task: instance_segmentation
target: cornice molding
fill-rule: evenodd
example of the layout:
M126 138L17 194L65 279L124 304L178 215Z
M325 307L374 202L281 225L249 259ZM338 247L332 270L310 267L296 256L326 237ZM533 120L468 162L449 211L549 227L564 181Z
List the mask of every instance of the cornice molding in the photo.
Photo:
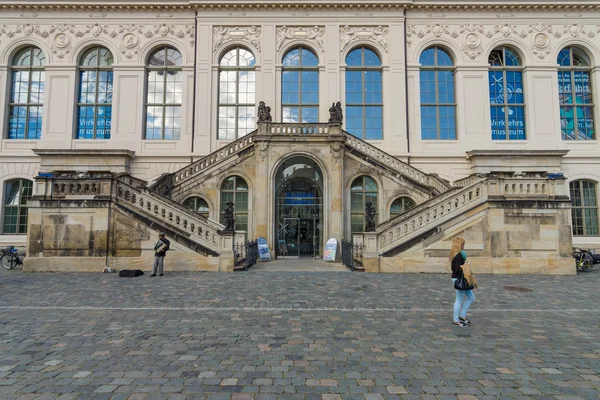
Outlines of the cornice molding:
M527 1L511 0L480 0L476 1L468 0L453 1L448 0L310 0L178 0L149 1L145 0L110 0L96 3L80 0L67 0L52 2L41 0L34 1L20 0L0 0L0 10L24 10L33 11L56 10L83 10L87 11L156 10L231 10L242 9L246 10L287 9L402 9L428 11L440 10L445 11L454 11L477 10L503 12L526 10L600 10L600 0L531 0Z

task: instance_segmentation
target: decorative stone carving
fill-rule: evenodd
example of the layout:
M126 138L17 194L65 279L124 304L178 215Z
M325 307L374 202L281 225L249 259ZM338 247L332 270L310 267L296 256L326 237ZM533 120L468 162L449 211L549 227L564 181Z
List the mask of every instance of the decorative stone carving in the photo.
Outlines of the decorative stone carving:
M387 51L388 47L387 42L387 37L389 30L387 27L380 26L374 27L351 27L347 25L340 28L340 52L344 52L347 47L360 40L365 40L375 42Z
M339 162L340 159L342 155L342 150L344 146L343 144L337 141L330 143L330 152L335 163Z
M277 51L280 51L282 47L291 41L300 39L305 40L313 44L317 48L324 52L324 47L322 38L325 33L325 28L320 26L308 27L294 27L282 26L277 28Z
M227 204L227 208L225 210L224 217L225 223L225 227L224 231L227 232L233 232L235 223L234 216L234 203L230 201L231 202L225 203Z
M473 32L469 32L464 36L462 50L472 59L474 59L481 54L482 50L481 43L481 38L477 33Z
M261 161L265 162L264 161L268 154L269 143L267 142L259 142L257 145L259 150L259 154L261 158Z
M70 43L71 39L70 38L67 34L63 32L60 32L55 35L53 39L53 43L55 47L61 49L67 47Z
M213 53L217 51L224 44L232 41L248 43L259 51L261 51L260 41L261 39L261 28L255 26L245 27L231 27L217 26L213 28Z
M124 48L129 49L136 47L139 42L139 40L136 34L131 32L126 32L121 38L121 43Z

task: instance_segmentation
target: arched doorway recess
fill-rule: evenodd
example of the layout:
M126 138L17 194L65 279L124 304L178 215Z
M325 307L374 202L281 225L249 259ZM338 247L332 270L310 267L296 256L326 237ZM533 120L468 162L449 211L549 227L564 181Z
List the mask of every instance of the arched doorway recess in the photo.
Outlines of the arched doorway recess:
M276 253L277 257L316 257L320 255L323 225L323 174L317 163L309 158L301 156L295 156L285 160L278 169L275 175L275 215Z

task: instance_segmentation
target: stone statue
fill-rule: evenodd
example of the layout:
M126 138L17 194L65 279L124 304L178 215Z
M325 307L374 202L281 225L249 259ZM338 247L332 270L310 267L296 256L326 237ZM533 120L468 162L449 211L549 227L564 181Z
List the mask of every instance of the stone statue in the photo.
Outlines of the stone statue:
M259 104L257 112L257 118L258 122L266 122L266 114L265 105L264 101L260 101Z
M266 106L264 101L260 101L259 104L257 114L257 119L259 123L264 122L271 122L272 118L270 113L271 109L269 106Z
M341 103L339 100L336 104L335 109L336 109L335 112L337 122L341 124L343 121L343 113Z
M376 211L375 208L370 200L366 202L365 207L365 219L366 223L365 232L374 232L375 230L375 215Z
M332 105L329 109L330 114L329 123L333 123L340 124L343 122L343 114L341 104L342 103L338 101L337 103L332 103Z
M234 203L230 201L231 202L225 203L227 204L227 208L226 208L224 217L225 221L225 231L228 232L233 232L234 230Z

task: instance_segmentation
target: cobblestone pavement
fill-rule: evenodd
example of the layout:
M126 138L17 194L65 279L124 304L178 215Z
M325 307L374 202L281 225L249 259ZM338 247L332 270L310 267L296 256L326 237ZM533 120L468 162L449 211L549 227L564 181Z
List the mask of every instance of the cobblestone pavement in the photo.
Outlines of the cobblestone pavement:
M17 271L1 272L0 277L0 399L206 399L213 400L468 399L530 398L537 399L600 399L600 310L599 304L600 271L570 277L478 275L480 287L470 313L472 328L452 327L451 317L454 294L448 275L424 274L382 274L315 272L172 273L162 277L119 278L116 274L28 274Z

